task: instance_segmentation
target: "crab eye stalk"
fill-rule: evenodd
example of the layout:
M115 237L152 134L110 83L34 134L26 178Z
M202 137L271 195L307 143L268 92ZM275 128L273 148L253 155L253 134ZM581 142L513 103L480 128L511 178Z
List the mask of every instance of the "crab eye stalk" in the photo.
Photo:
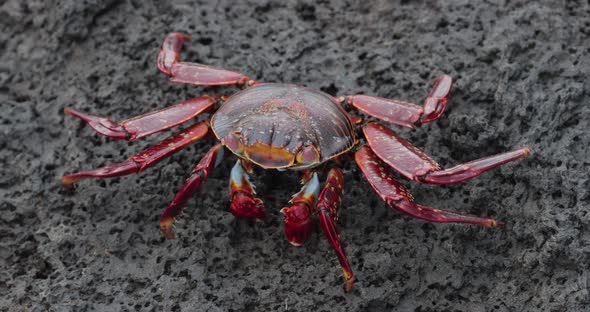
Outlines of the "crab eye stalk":
M305 165L309 165L313 164L318 163L320 159L320 155L318 150L312 145L307 145L301 149L298 153L296 157L296 161L300 164Z

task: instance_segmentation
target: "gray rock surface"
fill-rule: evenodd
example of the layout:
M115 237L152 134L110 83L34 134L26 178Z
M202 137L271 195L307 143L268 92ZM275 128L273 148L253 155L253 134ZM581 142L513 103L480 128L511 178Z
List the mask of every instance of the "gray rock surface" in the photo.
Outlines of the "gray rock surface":
M589 160L590 80L590 4L586 1L439 1L222 1L0 0L0 311L583 311L590 303ZM120 120L206 93L230 94L235 88L206 88L174 84L156 70L155 59L162 39L170 31L184 31L194 38L183 52L183 59L240 71L263 81L297 83L340 95L362 93L421 103L435 77L447 72L457 80L444 118L415 130L396 129L446 167L520 146L532 147L533 157L494 170L470 182L449 186L418 185L405 180L419 203L505 220L505 228L491 229L465 225L437 225L405 217L383 204L351 163L345 169L347 184L340 227L357 281L352 294L343 294L341 274L335 255L319 231L304 247L294 248L285 240L279 210L299 187L296 173L259 172L255 180L270 212L265 222L251 223L235 220L228 210L227 183L231 160L223 164L191 200L176 228L179 239L167 242L158 231L158 218L210 142L199 142L137 176L83 181L75 191L64 190L58 181L62 175L119 161L166 137L171 131L131 143L101 138L77 120L62 114L67 105Z

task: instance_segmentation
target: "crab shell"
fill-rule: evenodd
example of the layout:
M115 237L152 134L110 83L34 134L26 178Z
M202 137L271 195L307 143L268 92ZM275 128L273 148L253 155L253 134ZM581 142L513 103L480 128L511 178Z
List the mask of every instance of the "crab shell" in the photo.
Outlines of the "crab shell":
M230 150L239 157L267 169L305 169L313 167L350 150L357 142L351 118L335 98L325 93L304 87L288 84L265 83L257 85L239 92L228 98L212 117L211 126L217 138Z

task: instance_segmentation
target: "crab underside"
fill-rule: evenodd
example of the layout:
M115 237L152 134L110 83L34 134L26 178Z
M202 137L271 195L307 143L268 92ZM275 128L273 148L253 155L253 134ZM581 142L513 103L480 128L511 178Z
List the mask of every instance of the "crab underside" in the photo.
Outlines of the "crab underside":
M98 169L63 176L63 185L70 187L78 180L91 177L102 178L126 175L140 172L189 144L203 138L212 130L219 142L202 157L161 217L160 228L166 238L174 238L172 224L186 202L222 160L232 153L239 157L231 172L230 189L230 210L236 217L248 219L262 219L266 213L262 201L257 197L249 177L255 165L268 169L292 169L301 171L303 188L289 201L290 207L283 208L285 234L292 245L301 245L309 238L313 228L312 217L316 216L327 239L336 253L343 271L346 291L351 291L353 284L353 274L336 226L344 184L342 171L338 166L339 160L354 152L354 159L371 186L387 205L410 216L433 222L446 223L467 223L491 227L502 224L492 219L438 209L414 203L410 192L392 176L392 170L418 183L447 184L457 183L473 178L490 169L529 155L529 148L522 148L469 162L445 169L423 152L379 122L349 115L345 108L356 109L373 118L397 125L413 128L415 124L435 121L444 113L453 81L447 74L437 78L423 106L396 100L360 95L334 97L319 91L292 85L259 83L239 73L194 63L180 62L180 50L187 36L179 33L171 33L165 39L157 59L158 70L171 77L170 81L203 86L236 85L245 88L229 98L224 96L200 96L166 108L117 123L109 119L81 112L73 108L66 108L64 112L86 121L96 132L111 138L134 140L191 121L200 114L220 107L209 120L202 121L120 163L108 165ZM321 185L319 176L325 176L325 183Z

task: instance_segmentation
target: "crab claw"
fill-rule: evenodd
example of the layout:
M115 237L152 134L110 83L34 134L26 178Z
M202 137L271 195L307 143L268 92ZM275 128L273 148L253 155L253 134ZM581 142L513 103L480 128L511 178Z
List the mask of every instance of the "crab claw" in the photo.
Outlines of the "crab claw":
M230 210L236 217L245 219L254 220L262 220L266 213L262 200L258 198L252 197L252 195L242 191L237 191L233 197L232 202L230 206Z
M283 208L279 211L285 215L284 224L284 228L287 239L293 246L300 246L308 240L312 232L313 223L307 205L301 202L297 202L290 207Z

